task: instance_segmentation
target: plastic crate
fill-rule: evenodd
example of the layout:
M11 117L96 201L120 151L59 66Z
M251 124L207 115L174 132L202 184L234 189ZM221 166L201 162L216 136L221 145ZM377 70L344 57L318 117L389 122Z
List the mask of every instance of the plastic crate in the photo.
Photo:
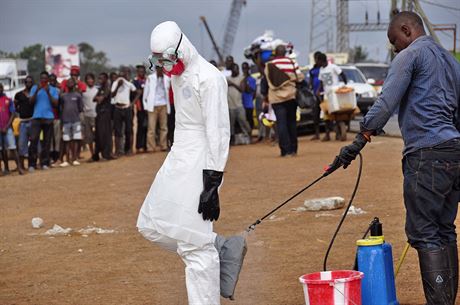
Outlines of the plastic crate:
M355 92L353 88L349 87L333 87L327 94L327 100L329 113L333 113L343 111L352 110L357 107L357 101Z

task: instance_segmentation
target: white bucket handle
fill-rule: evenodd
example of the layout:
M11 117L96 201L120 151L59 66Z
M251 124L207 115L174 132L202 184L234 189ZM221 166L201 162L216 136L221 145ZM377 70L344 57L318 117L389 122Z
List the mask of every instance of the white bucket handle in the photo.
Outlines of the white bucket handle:
M331 286L333 286L333 288L341 294L344 298L345 299L350 302L354 305L359 305L353 301L349 298L344 295L339 289L337 289L333 283L330 283Z

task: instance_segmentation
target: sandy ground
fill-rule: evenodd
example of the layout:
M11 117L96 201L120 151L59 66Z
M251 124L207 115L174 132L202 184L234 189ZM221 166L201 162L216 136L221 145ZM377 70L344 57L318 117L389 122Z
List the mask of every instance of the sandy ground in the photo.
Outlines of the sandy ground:
M87 164L77 167L40 171L21 177L16 174L0 178L0 305L25 304L43 305L58 304L187 304L183 264L177 255L163 251L142 238L135 226L139 208L166 154L156 153L124 158L116 161ZM223 300L222 304L303 304L303 290L297 279L300 275L321 270L323 258L329 241L343 210L331 211L332 216L318 217L316 212L297 212L290 209L301 206L305 199L328 196L341 196L348 199L351 193L357 169L355 164L347 170L339 170L277 213L274 219L263 222L248 238L248 251L234 302ZM320 175L325 164L329 163L343 143L335 142L325 143L311 142L305 137L300 139L299 155L295 158L280 158L277 147L265 144L232 147L221 195L222 216L214 227L217 232L228 235L238 233L277 204ZM328 269L348 269L352 267L356 248L355 241L359 239L374 216L379 216L384 224L385 237L393 246L396 263L405 244L401 164L401 140L394 138L377 138L364 151L364 169L361 186L354 203L368 214L348 216L329 258ZM418 263L415 251L411 248L396 281L400 304L423 304L424 300L418 270ZM80 234L52 237L41 235L55 224L79 230L89 225L117 231L113 234L91 234L86 237ZM45 219L45 228L33 230L30 221L35 215Z

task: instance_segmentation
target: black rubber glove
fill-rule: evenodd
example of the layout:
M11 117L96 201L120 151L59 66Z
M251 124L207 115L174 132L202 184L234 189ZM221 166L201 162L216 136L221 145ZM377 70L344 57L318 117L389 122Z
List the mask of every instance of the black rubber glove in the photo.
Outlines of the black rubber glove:
M223 172L220 172L212 170L203 170L203 182L204 188L200 196L200 200L198 209L198 213L202 214L203 219L213 221L218 220L220 214L220 210L218 192L218 188L222 182L223 176Z
M361 133L358 133L354 140L352 144L342 147L339 154L333 164L337 164L339 161L345 170L357 156L364 147L368 141L367 140L365 136Z

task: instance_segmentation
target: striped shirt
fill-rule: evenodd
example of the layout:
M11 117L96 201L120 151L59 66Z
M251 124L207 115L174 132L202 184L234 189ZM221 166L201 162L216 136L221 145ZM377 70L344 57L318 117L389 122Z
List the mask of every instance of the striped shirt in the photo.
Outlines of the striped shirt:
M273 64L279 69L289 75L291 79L295 80L297 76L293 73L301 74L300 69L299 71L299 66L296 61L287 57L275 57L274 59L270 61Z
M398 120L404 142L404 155L411 153L423 148L430 148L455 138L460 138L460 131L454 126L459 119L460 95L460 65L450 53L439 45L429 36L421 36L395 57L391 65L388 76L385 80L381 95L366 115L361 124L361 131L375 131L380 132L393 113L399 106L399 115Z
M304 76L301 72L297 63L293 60L287 57L276 57L265 65L265 73L269 87L268 99L271 104L276 103L281 103L295 99L296 95L296 82L300 82L304 80Z

